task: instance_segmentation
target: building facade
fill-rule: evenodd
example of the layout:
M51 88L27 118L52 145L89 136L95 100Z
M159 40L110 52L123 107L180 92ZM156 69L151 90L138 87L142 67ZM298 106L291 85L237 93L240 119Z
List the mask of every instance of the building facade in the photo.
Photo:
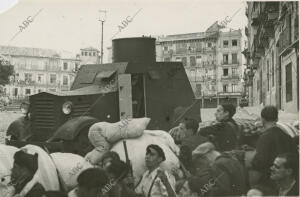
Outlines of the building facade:
M95 48L91 47L86 48L80 49L80 57L81 63L82 65L89 64L98 64L100 63L100 59L99 50Z
M247 69L245 73L245 83L251 105L274 105L285 111L295 113L299 112L299 45L299 26L298 2L247 2L246 15L248 18L248 26L244 29L248 40L248 48L243 52L247 60Z
M4 90L6 95L12 98L20 98L44 91L64 91L69 90L73 82L76 72L80 65L80 59L67 52L57 52L53 50L49 49L31 48L20 47L4 46L0 46L0 54L6 57L9 61L14 67L15 72L14 76L11 76L9 84L5 86Z
M240 99L242 95L241 70L242 61L241 44L241 39L242 37L241 30L233 30L226 32L222 32L219 25L216 22L204 32L185 34L170 35L157 37L156 52L157 61L181 61L184 66L192 87L194 90L196 98L206 98L213 102L214 106L231 98Z

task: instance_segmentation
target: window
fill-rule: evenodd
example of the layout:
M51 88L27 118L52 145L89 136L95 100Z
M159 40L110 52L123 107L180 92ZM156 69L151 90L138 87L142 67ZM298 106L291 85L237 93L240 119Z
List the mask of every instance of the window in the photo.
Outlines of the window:
M42 83L43 74L38 74L38 79L36 80L40 83Z
M168 51L168 46L164 46L163 50L166 51Z
M96 52L93 52L93 56L96 56Z
M68 70L68 63L66 62L63 63L63 68L64 70Z
M228 69L223 69L223 76L228 76Z
M24 74L25 76L25 82L27 82L32 81L32 74L30 73L26 73Z
M87 52L85 52L85 56L87 56Z
M56 74L50 74L50 83L52 84L56 83Z
M196 66L196 60L195 56L190 56L190 66L192 67Z
M224 40L223 43L223 48L228 48L228 40Z
M237 54L236 53L232 53L232 64L237 64L238 63L237 58Z
M232 75L235 76L237 75L237 69L236 68L232 68Z
M67 76L63 76L63 85L68 85L68 77Z
M228 64L228 54L223 54L223 64Z
M75 63L75 70L76 72L79 68L79 64L77 63Z
M38 89L38 93L42 92L42 90L40 89Z
M175 61L177 62L181 62L181 58L180 57L176 57Z
M237 84L232 84L232 92L237 92Z
M201 60L202 62L201 56L196 56L196 62L197 64L201 64Z
M186 57L182 57L182 61L184 68L187 64L187 58Z
M292 80L292 63L289 63L286 67L286 102L292 101L292 95L293 97L292 88L293 87Z
M92 52L89 52L89 56L92 56L91 53Z
M227 92L228 90L228 85L226 84L227 85L223 85L223 92Z
M31 89L25 89L25 95L30 95L31 93Z
M208 45L208 47L212 47L212 43L209 42Z
M237 42L238 44L237 40L232 40L232 46L237 46Z
M81 52L81 55L84 56L84 52Z

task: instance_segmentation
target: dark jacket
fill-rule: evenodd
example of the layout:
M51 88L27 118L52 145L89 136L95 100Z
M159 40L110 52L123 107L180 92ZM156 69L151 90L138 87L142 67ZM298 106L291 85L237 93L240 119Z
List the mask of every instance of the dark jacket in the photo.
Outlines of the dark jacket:
M253 169L258 171L262 173L262 177L260 181L264 181L268 179L269 179L270 173L270 168L272 165L275 159L279 154L286 153L297 153L297 149L291 137L283 131L279 128L279 127L275 126L273 127L268 129L262 134L258 140L256 147L256 153L252 161L252 165Z
M207 136L212 135L214 136L214 141L212 142L216 145L216 150L220 151L220 152L233 150L233 149L237 148L237 134L239 133L239 129L237 125L233 119L229 119L229 120L225 122L221 122L207 127L201 128L199 134L203 136Z

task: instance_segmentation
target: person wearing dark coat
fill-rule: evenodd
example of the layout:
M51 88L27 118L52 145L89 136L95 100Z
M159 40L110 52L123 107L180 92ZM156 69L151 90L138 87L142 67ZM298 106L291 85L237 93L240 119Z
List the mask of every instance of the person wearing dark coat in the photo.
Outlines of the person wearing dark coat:
M225 104L218 106L218 107L215 115L217 123L213 125L205 127L200 129L199 134L206 137L211 136L213 140L211 140L214 144L215 145L217 150L221 152L226 151L230 151L236 148L237 148L238 144L239 128L235 121L232 118L234 115L236 111L236 107L234 105L230 104Z
M14 162L12 170L12 185L14 185L15 189L15 193L18 194L23 190L27 183L31 181L38 168L38 154L32 155L20 150L15 153L14 158ZM33 187L25 196L26 197L41 197L45 191L44 187L39 183L36 183Z
M265 129L263 133L259 138L256 145L256 153L251 163L252 165L252 169L257 174L254 176L252 176L251 185L261 184L261 183L270 181L270 169L277 155L285 153L297 153L297 148L293 141L292 137L285 133L283 130L276 126L276 122L278 121L278 111L276 107L272 106L265 106L261 112L261 116L262 122L264 129Z

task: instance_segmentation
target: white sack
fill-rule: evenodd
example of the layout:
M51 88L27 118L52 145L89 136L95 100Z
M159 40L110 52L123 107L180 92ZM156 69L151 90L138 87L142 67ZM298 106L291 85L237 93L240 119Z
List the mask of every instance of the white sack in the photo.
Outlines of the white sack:
M67 187L68 191L76 187L77 183L77 178L82 171L88 168L92 168L93 166L82 157L78 155L70 153L52 153L51 155L56 167L58 170L60 174L60 178L62 178L64 182L64 183Z
M179 148L175 144L171 136L167 132L158 130L145 130L143 136L133 139L126 139L128 154L132 164L134 179L135 177L135 185L139 181L141 177L146 170L145 161L146 147L151 144L155 144L161 147L165 153L166 159L161 165L161 168L170 172L174 169L178 169L180 165L177 157L174 152L178 152ZM120 156L121 160L125 161L126 159L122 141L118 141L112 148L111 151L117 152Z
M121 121L115 123L101 122L96 123L90 127L88 137L90 141L95 148L95 149L87 154L85 158L93 164L98 164L101 159L104 153L108 151L111 147L111 143L112 144L122 139L131 138L135 138L141 136L149 123L151 119L147 118L138 118L134 119L125 119Z

